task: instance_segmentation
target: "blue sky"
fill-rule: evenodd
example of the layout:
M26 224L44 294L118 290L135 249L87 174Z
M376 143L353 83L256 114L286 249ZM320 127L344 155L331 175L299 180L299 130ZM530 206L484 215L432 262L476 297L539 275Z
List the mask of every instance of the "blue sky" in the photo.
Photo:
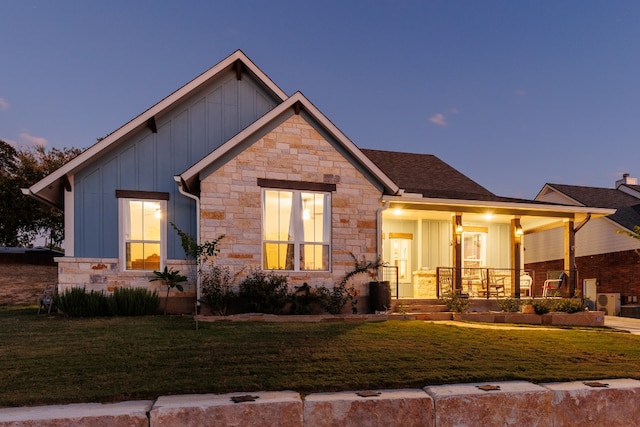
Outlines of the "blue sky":
M50 147L88 147L238 49L242 50L289 95L300 90L359 147L434 154L498 195L533 198L546 182L609 187L625 172L640 178L640 1L541 0L342 1L294 1L0 0L0 139L19 145L43 143Z

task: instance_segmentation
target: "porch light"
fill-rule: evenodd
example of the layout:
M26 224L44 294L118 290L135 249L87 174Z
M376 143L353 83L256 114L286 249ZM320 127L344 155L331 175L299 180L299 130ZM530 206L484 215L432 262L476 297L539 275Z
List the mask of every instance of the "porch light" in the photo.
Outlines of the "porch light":
M456 227L456 234L461 235L463 231L463 226L460 224L459 223Z
M517 237L521 237L523 235L523 231L521 226L519 225L518 224L515 228L515 234Z

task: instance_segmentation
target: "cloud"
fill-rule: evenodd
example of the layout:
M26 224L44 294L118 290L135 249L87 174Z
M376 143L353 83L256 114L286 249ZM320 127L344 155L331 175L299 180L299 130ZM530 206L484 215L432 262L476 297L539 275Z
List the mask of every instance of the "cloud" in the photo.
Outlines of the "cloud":
M527 93L526 91L522 89L519 89L515 91L515 95L518 96L523 97L527 95Z
M23 132L19 134L20 142L23 144L28 145L32 145L46 147L48 143L47 139L46 139L42 137L37 137L29 134L25 132Z
M429 117L429 121L434 124L440 127L447 127L448 125L447 118L443 115L444 114L438 113L430 118Z
M4 98L0 98L0 111L5 111L9 109L9 104Z

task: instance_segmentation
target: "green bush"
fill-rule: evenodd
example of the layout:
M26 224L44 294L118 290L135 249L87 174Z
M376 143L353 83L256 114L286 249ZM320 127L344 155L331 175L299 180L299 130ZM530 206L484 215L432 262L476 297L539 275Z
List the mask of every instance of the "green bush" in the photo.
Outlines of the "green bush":
M323 310L326 305L327 295L327 289L323 287L319 288L313 288L305 282L303 285L295 288L296 289L292 296L291 305L291 313L297 315L316 314L318 311Z
M102 292L91 291L87 293L85 288L72 288L66 290L61 294L56 297L56 305L61 312L70 317L90 317L105 316L109 315L109 309L107 299Z
M85 288L72 288L67 290L56 298L56 305L66 316L73 317L129 316L151 315L157 312L160 304L159 297L156 292L149 292L148 290L140 288L115 288L113 295L106 296L101 292L93 291L87 292Z
M285 306L291 299L291 294L289 290L286 276L282 276L257 270L254 270L246 277L241 281L239 293L240 302L245 305L248 312L253 312L275 314L281 314Z
M585 306L583 300L579 298L574 298L566 299L562 299L556 300L552 303L551 311L571 313L581 312L585 310Z
M465 311L470 307L471 303L467 297L463 297L459 292L446 292L441 298L447 307L449 311L454 312L461 313Z
M201 283L202 299L210 308L213 314L222 315L226 315L229 307L238 296L233 289L233 278L228 267L222 267L211 265L208 269L201 272Z
M498 299L497 302L500 309L505 312L520 312L520 304L521 306L520 300L515 298L508 297L506 298Z
M160 300L156 291L151 292L143 288L129 288L121 287L115 289L112 295L107 298L110 314L117 316L133 316L152 315L158 312L160 304Z

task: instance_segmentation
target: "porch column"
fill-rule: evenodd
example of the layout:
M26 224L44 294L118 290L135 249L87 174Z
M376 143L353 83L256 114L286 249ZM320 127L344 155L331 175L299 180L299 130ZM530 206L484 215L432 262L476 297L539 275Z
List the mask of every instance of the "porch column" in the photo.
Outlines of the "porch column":
M462 221L462 214L457 212L453 218L453 237L454 263L454 289L458 292L460 292L462 288L462 234L463 230Z
M568 287L569 285L569 297L574 297L575 293L577 278L577 272L575 269L575 239L574 220L566 220L564 223L564 270L568 272L569 276Z
M511 220L510 227L510 234L511 266L511 282L513 286L514 297L519 300L521 296L520 282L521 268L521 244L523 232L519 218L515 218Z

